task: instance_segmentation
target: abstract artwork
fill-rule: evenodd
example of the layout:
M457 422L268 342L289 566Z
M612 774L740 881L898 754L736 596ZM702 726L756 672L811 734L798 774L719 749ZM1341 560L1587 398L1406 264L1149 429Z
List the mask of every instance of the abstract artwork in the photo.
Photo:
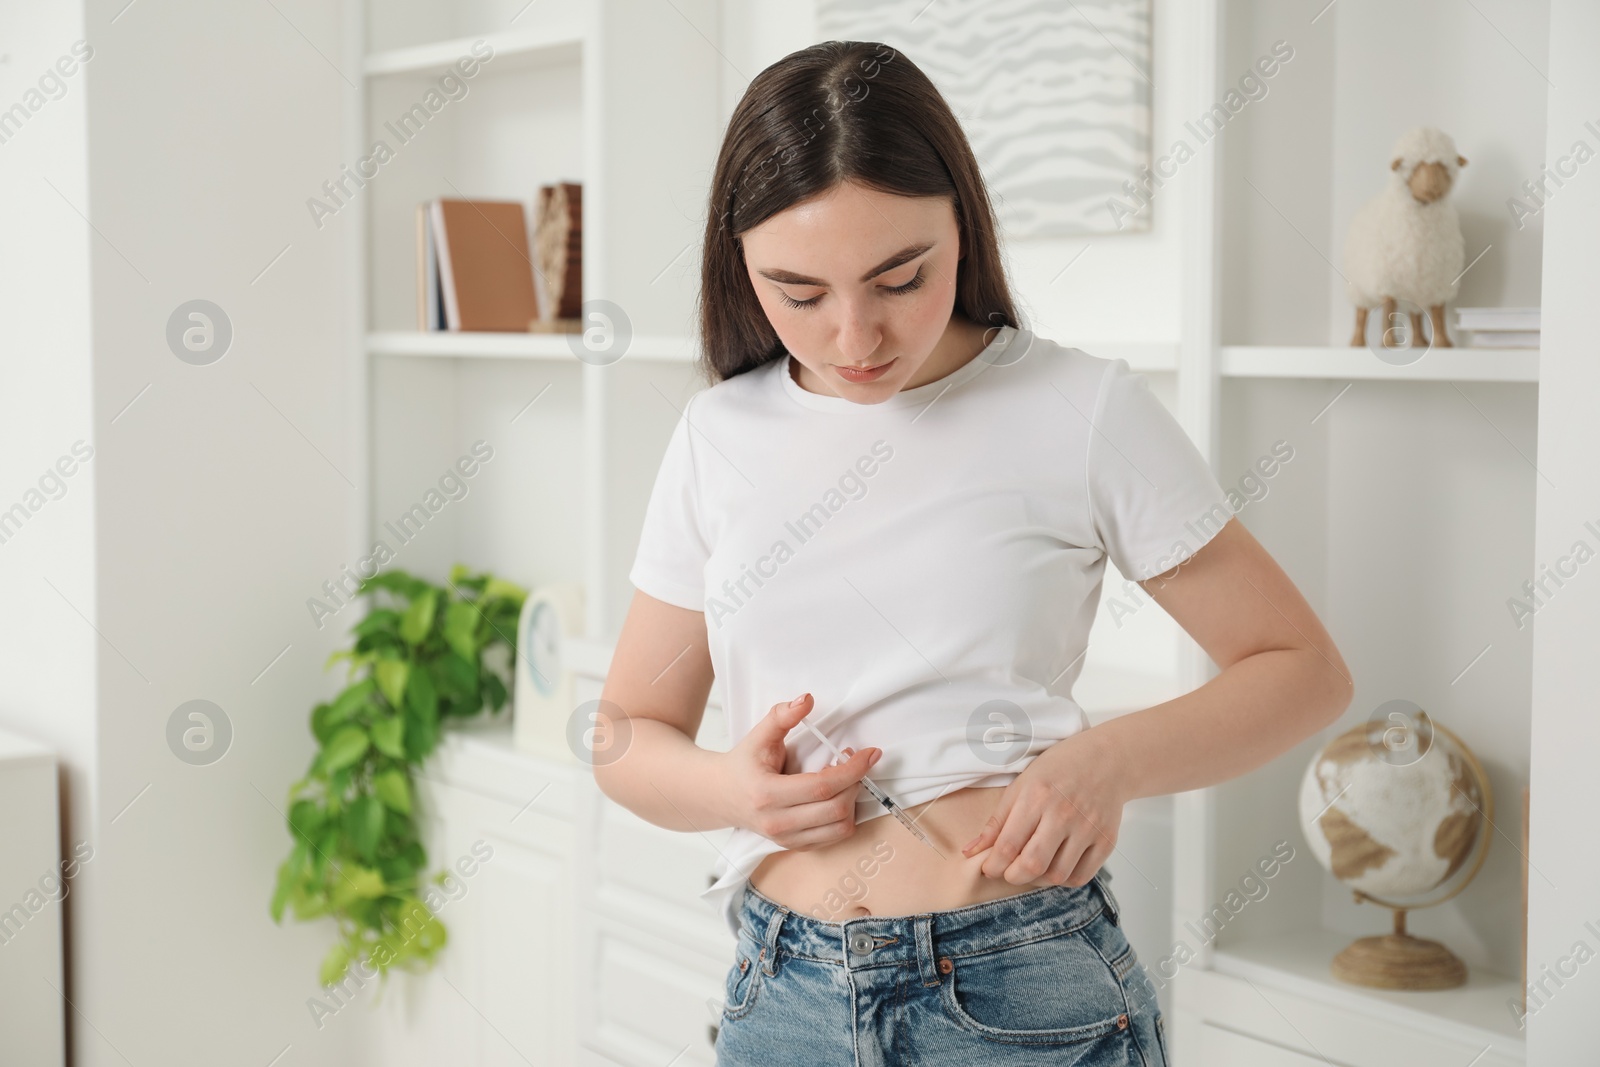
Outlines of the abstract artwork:
M877 40L906 55L932 80L956 112L982 169L1007 238L1046 238L1148 230L1151 208L1132 213L1142 198L1130 194L1151 157L1150 0L1068 0L1062 3L1009 0L817 0L818 40Z

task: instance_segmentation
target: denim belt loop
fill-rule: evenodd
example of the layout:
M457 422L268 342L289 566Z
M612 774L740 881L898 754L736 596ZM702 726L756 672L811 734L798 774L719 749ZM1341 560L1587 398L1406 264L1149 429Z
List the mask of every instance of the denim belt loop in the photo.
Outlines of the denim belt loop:
M917 949L918 966L924 985L928 987L937 986L940 981L935 959L931 933L932 915L927 913L914 916L914 937Z
M779 904L767 923L764 940L762 971L767 977L772 977L776 971L778 937L784 920L790 913L790 908Z
M1095 885L1103 901L1110 920L1114 925L1120 926L1119 907L1117 902L1109 887L1110 873L1103 868L1093 876L1092 881Z

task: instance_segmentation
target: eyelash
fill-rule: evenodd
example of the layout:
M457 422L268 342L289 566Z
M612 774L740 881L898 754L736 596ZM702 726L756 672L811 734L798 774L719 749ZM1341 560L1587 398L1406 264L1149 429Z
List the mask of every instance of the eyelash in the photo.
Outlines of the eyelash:
M922 286L924 282L923 270L919 267L917 274L910 281L899 287L886 287L887 292L898 295L903 295L914 291ZM822 294L805 301L796 301L780 291L778 296L790 308L803 309L813 307L821 298Z

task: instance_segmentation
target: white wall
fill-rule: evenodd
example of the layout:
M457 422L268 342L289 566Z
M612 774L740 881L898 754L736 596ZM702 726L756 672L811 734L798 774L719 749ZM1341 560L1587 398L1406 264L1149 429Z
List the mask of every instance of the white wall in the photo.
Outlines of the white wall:
M1600 947L1600 858L1588 828L1600 802L1600 780L1593 763L1600 750L1600 720L1595 713L1595 649L1600 646L1600 576L1592 559L1539 610L1534 623L1532 742L1531 761L1535 787L1531 797L1528 974L1548 991L1528 1020L1528 1063L1534 1065L1592 1062L1600 1040L1600 967L1593 956ZM1539 483L1533 567L1552 564L1582 538L1593 550L1597 537L1584 523L1600 524L1600 472L1594 461L1600 438L1593 411L1600 392L1600 365L1595 358L1592 299L1600 287L1600 253L1594 241L1600 230L1600 163L1592 159L1550 199L1545 211L1543 334L1540 367ZM1600 10L1589 0L1550 0L1550 82L1547 160L1553 165L1580 137L1593 149L1600 145L1589 124L1600 118L1600 70L1593 61L1594 42L1600 39ZM1509 814L1501 826L1515 841L1519 836ZM1563 975L1560 983L1546 979L1547 968ZM1579 941L1588 951L1575 956Z
M0 722L73 756L74 791L81 790L93 766L92 698L95 661L93 527L98 448L105 444L90 414L89 231L76 213L86 206L85 69L79 67L60 89L32 98L37 107L19 126L0 118L0 196L8 208L0 217L0 291L6 295L0 349L0 521L0 599L9 607L0 617ZM82 12L65 5L0 7L0 36L8 59L0 69L0 110L17 105L85 33ZM80 454L92 456L82 464L72 457L72 445L81 439ZM7 887L0 887L0 899L11 900Z
M93 833L88 788L95 771L94 727L96 663L104 644L96 635L94 536L96 484L106 436L92 414L88 278L90 267L89 231L75 211L86 208L86 71L72 60L62 66L75 72L39 90L39 80L85 36L83 13L76 5L0 5L0 109L24 106L0 123L0 307L0 568L0 726L32 737L61 755L61 855ZM41 1024L37 1017L15 1020L10 1013L28 1006L10 1002L0 1013L0 1060L30 1067L52 1053L19 1033ZM84 898L70 887L65 898L42 907L18 936L32 941L55 936L58 918L64 926ZM59 975L14 973L21 960L39 958L40 945L21 950L13 944L0 949L9 988L60 982ZM10 911L51 870L43 866L0 884L0 910ZM63 1030L53 1043L58 1048L65 1037L62 1017L72 1013L58 997L59 1014L42 1025ZM74 882L80 891L95 874L93 859Z
M304 603L344 560L352 503L365 500L349 438L350 389L341 319L351 300L339 219L317 232L304 203L342 162L342 103L357 70L343 69L339 6L307 0L238 5L180 3L7 5L0 9L0 99L6 107L76 39L87 36L94 56L1 150L0 289L7 297L0 325L0 502L13 503L80 436L94 445L94 456L0 553L1 723L54 745L68 769L66 838L94 846L71 895L69 1025L77 1065L264 1063L350 1063L360 1026L343 1013L318 1032L305 1005L332 932L330 924L273 926L267 914L276 865L291 844L278 809L313 752L305 716L340 680L321 665L342 634L313 628ZM217 302L233 322L232 349L209 367L180 362L165 342L168 315L194 297ZM209 767L183 763L167 745L167 722L175 707L195 697L217 702L233 723L230 750Z

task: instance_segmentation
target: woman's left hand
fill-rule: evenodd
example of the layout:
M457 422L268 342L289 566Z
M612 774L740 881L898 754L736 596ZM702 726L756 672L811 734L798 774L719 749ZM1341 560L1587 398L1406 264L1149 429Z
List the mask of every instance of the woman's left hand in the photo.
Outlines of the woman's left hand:
M1034 758L1003 791L995 814L962 852L969 858L992 846L980 869L984 876L1023 885L1038 881L1075 886L1086 885L1114 850L1124 806L1132 798L1124 793L1126 778L1090 736L1092 730L1068 736Z

